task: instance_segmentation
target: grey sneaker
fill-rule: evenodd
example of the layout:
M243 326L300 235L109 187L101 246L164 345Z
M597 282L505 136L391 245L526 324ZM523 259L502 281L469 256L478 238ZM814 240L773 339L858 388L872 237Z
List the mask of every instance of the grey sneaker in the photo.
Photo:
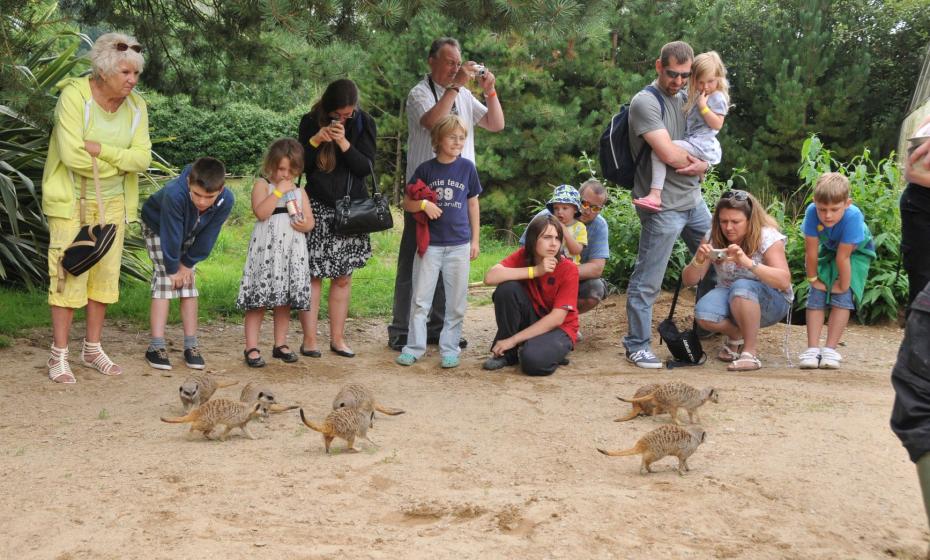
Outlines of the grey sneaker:
M648 369L660 369L662 366L662 362L649 350L645 348L632 353L628 349L626 352L626 359L638 367Z
M145 356L146 360L151 367L162 370L170 370L172 369L166 348L160 348L156 349L151 347L146 351Z
M184 350L185 364L186 362L187 367L194 369L205 369L205 363L198 347L193 347Z
M483 365L483 369L491 371L500 369L509 365L510 365L505 357L501 356L497 357L492 356L485 361Z

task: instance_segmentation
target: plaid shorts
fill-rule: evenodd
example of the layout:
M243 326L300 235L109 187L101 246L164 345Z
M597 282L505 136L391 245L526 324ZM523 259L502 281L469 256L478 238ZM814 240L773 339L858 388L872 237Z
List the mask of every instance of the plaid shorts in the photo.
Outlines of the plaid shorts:
M192 280L191 285L176 289L172 286L172 282L166 271L160 237L144 224L142 229L148 254L153 263L154 270L151 285L152 299L169 299L198 297L199 293L196 288L195 282L196 270L192 271ZM194 239L191 237L182 244L182 254L190 247Z

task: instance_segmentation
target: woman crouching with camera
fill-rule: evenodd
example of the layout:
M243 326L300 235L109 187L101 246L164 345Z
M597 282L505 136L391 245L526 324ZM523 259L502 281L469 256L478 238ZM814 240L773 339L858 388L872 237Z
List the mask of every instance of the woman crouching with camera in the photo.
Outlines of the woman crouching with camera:
M713 265L716 272L717 286L698 300L695 310L698 325L709 331L723 333L726 338L717 358L729 362L728 371L750 371L763 367L757 355L758 333L760 328L774 324L787 315L793 296L790 273L785 252L785 236L779 230L776 222L750 193L739 189L723 193L715 208L709 237L699 247L693 259L682 272L684 285L696 285Z

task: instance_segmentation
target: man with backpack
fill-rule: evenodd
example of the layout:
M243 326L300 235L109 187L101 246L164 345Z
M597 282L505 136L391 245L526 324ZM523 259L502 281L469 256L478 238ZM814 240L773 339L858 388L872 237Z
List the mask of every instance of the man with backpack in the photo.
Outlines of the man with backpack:
M683 138L685 130L685 115L682 108L686 100L684 88L690 75L694 55L691 47L686 42L674 41L662 47L659 59L654 62L658 77L651 85L634 96L629 107L629 149L632 154L641 154L648 145L670 169L664 184L662 210L654 213L636 209L641 223L637 260L629 282L626 307L629 331L623 339L627 360L639 367L651 369L662 368L662 362L651 352L652 312L676 240L681 237L693 255L711 224L711 216L701 195L699 178L708 170L708 164L693 157L671 141ZM635 199L649 194L652 171L650 157L637 158L631 194Z

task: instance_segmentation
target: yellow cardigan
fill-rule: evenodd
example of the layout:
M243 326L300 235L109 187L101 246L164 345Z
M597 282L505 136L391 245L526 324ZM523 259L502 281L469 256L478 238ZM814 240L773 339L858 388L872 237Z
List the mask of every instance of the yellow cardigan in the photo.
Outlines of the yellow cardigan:
M78 176L93 177L91 157L84 148L84 133L92 100L89 77L67 78L56 84L61 92L55 110L55 124L50 138L49 149L42 180L42 210L47 217L72 218L75 201L75 186ZM102 143L98 163L100 177L104 178L125 172L124 193L127 222L138 220L138 173L146 170L151 162L151 145L146 104L141 96L133 91L126 100L132 112L134 130L130 147L125 149Z

